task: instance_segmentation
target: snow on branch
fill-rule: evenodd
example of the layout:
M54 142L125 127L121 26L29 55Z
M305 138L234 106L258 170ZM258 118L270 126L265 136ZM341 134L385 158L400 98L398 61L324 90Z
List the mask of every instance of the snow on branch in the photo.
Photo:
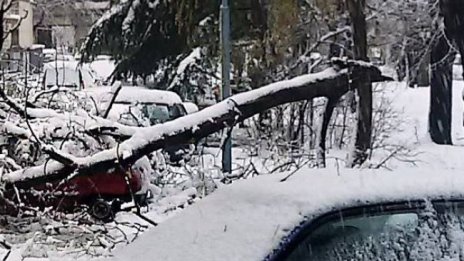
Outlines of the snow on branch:
M0 134L3 134L9 136L14 136L23 139L29 139L31 135L29 131L20 127L19 127L12 123L7 121L0 121Z
M42 165L21 170L6 174L1 178L5 183L15 185L19 187L33 185L40 181L45 182L68 178L72 175L93 175L107 171L119 164L126 168L145 155L168 146L177 145L194 142L224 128L230 127L256 114L276 106L291 102L313 99L317 97L338 97L347 92L349 88L349 80L367 76L374 82L386 80L377 68L357 63L354 64L350 69L337 66L318 73L300 76L289 80L273 83L255 90L238 94L215 105L193 114L182 117L172 121L150 127L130 129L135 132L131 137L114 148L99 152L91 156L71 158L73 162L65 164L54 161L50 161L47 165Z

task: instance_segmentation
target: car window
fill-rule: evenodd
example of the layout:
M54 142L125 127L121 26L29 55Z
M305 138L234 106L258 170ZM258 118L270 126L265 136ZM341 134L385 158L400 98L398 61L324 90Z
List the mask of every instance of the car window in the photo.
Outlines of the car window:
M171 119L175 119L186 115L187 114L184 107L183 108L182 104L177 104L173 106L169 106L170 117Z
M349 215L345 216L342 212L309 229L303 229L295 234L294 238L295 242L289 242L288 245L292 245L285 257L278 260L294 261L307 260L315 261L346 260L440 260L444 257L451 258L445 260L463 260L464 246L461 241L464 237L464 209L461 203L438 203L424 209L413 209L398 211L385 211L374 213L367 211L359 211L364 214Z
M148 104L144 104L142 110L143 113L145 117L147 117L150 121L151 125L153 125L165 122L171 119L171 113L168 106L166 105Z
M112 109L111 110L110 114L111 118L115 118L118 122L125 125L134 126L143 126L143 120L141 116L141 111L139 106L135 105L118 104L114 104Z

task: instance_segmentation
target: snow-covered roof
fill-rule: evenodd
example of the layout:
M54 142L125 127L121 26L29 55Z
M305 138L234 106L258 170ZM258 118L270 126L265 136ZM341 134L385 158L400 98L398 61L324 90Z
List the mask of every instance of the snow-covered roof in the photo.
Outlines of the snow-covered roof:
M284 182L280 182L285 174L263 176L250 180L239 181L229 186L223 186L211 195L185 210L180 214L162 223L144 234L133 243L114 252L115 257L111 260L203 260L263 260L272 250L277 248L282 239L290 233L294 227L304 220L310 220L318 215L343 208L390 201L419 200L426 198L464 198L464 177L461 172L443 171L439 172L418 168L399 172L391 172L367 170L340 170L339 175L335 169L317 170L302 170Z
M152 103L170 105L178 104L182 103L180 96L173 92L160 90L150 89L144 87L134 86L123 86L118 95L116 99L116 103ZM91 96L99 102L108 102L112 97L112 87L99 87L86 90Z

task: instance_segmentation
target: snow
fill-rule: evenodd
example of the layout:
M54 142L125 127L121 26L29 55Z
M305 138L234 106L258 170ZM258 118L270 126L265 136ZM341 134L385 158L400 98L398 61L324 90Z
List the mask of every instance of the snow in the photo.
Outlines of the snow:
M111 75L114 71L116 67L114 61L110 60L103 59L99 60L97 56L97 60L90 63L90 67L95 73L98 78L105 80L107 80Z
M30 136L30 133L27 131L17 126L10 122L1 122L0 129L0 133L5 134L13 134L13 135L26 138Z
M188 56L183 60L180 63L177 70L177 74L182 74L185 70L190 64L194 64L196 61L197 58L198 60L201 56L201 49L202 48L198 47L194 49L193 50L189 56Z
M366 170L342 170L338 173L332 169L320 170L301 170L285 182L279 182L286 174L264 176L223 187L205 199L188 208L180 215L176 216L147 232L131 245L114 252L115 260L152 260L155 255L157 260L263 260L295 226L304 220L310 220L318 215L339 209L366 204L372 204L388 201L419 200L426 198L462 198L464 194L464 177L459 171L436 171L418 168L405 172L393 172Z
M320 81L331 79L335 78L347 72L347 70L336 71L332 68L330 68L318 73L309 74L293 78L293 79L278 82L274 83L268 85L252 91L246 92L233 96L233 100L238 103L243 103L258 99L261 97L287 89L293 88L306 85Z
M168 89L173 89L176 85L181 84L182 80L185 75L185 71L191 66L195 64L200 58L201 60L201 52L202 48L198 47L194 49L193 49L191 53L184 59L180 62L176 72L175 78L172 81Z
M131 26L135 18L135 9L140 5L140 1L138 0L134 0L136 1L133 1L129 10L122 24L122 32L127 33L131 28Z
M113 16L117 15L123 10L124 10L125 5L130 1L126 0L122 0L117 4L113 5L110 10L106 12L100 17L92 27L90 31L93 31L93 28L99 27Z
M46 46L42 44L35 44L31 45L30 49L33 50L41 49L45 49Z

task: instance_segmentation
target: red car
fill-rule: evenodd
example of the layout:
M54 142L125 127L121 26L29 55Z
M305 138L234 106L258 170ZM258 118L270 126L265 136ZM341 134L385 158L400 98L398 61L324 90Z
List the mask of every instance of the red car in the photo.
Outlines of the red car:
M5 193L5 197L18 204L18 195L22 204L29 207L43 209L47 207L53 207L59 211L70 212L81 206L87 206L90 214L97 219L105 221L111 220L116 212L122 210L123 203L132 202L139 205L144 205L151 196L150 190L148 189L149 181L147 174L140 168L134 167L126 171L120 170L114 170L107 173L101 173L88 176L80 176L65 182L46 183L34 186L28 189L22 189L18 190L12 189L8 189ZM12 214L16 212L5 205L2 212ZM129 208L136 206L130 204Z

